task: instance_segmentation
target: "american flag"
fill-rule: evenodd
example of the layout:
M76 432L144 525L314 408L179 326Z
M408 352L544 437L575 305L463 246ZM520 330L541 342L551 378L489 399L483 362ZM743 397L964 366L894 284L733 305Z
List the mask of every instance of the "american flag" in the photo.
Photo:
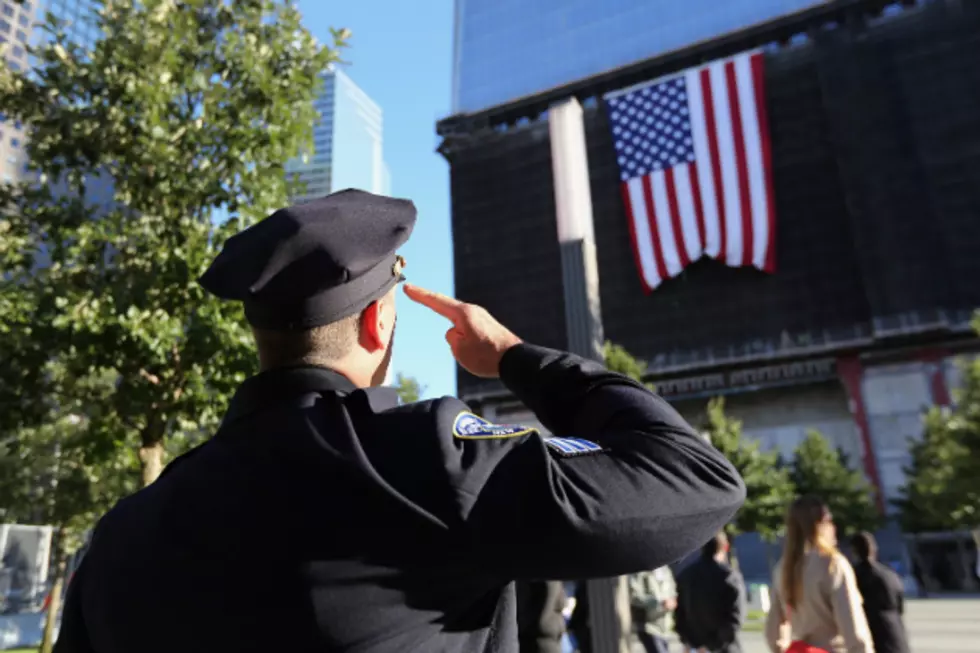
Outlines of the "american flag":
M750 52L607 95L605 99L614 140L634 254L647 293L705 254L733 267L750 266L769 272L775 271L774 250L775 223L769 136L764 97L763 58L761 52Z

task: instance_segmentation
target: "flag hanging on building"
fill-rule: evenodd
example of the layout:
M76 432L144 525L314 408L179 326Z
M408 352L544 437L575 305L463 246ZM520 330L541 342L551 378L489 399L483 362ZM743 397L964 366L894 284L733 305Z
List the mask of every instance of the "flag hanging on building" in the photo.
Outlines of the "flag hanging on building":
M769 272L774 272L775 221L770 146L764 97L763 54L750 52L604 96L620 171L621 186L636 262L647 293L682 271L686 266L707 254L733 267L750 266Z

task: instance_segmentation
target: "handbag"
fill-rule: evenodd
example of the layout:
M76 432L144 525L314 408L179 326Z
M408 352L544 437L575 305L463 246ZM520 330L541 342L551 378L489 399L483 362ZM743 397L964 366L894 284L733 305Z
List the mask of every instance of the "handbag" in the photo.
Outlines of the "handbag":
M808 644L804 641L800 640L796 640L791 642L785 653L829 653L828 651ZM792 616L790 607L787 604L786 609L787 617L791 620Z
M801 640L796 640L791 643L785 653L829 653L824 649L812 646Z

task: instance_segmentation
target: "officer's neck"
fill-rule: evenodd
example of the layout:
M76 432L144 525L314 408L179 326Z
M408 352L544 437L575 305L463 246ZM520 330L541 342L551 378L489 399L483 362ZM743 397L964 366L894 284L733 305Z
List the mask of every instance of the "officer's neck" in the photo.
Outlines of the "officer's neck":
M271 361L260 357L260 369L261 373L300 367L315 367L329 370L346 378L353 385L358 388L364 388L381 385L384 379L380 382L374 382L374 377L378 374L366 372L361 367L337 361L329 361L306 359L287 361Z

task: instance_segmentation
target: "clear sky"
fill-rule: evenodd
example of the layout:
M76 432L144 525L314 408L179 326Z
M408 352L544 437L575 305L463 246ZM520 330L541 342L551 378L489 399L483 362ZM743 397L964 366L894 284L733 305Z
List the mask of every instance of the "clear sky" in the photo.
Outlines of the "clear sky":
M406 277L414 283L448 294L453 292L452 249L449 213L449 186L448 165L435 150L439 142L435 132L435 122L449 113L450 102L453 0L427 0L416 2L393 0L299 0L305 26L324 43L330 43L330 27L351 29L352 37L343 57L349 64L344 71L382 108L384 119L384 155L391 172L393 196L413 199L420 214L413 235L402 253L407 260ZM399 314L392 369L416 377L425 388L424 397L455 394L455 364L444 338L449 322L412 303L399 292L398 305Z

